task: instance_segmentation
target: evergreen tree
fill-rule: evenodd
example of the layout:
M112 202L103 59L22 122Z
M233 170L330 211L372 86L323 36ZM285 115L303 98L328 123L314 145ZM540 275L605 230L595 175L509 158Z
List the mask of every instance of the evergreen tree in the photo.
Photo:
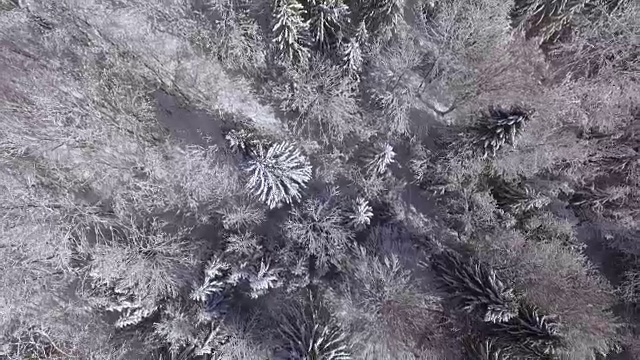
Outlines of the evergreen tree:
M373 215L373 210L366 199L359 197L354 201L350 210L347 215L349 219L349 224L358 231L366 227L370 224L370 220Z
M355 29L355 32L353 36L353 39L361 45L366 44L369 40L369 33L366 26L366 22L364 21L360 21Z
M343 68L349 73L354 74L358 74L362 67L363 62L362 51L359 43L354 39L352 39L342 45L342 60Z
M154 304L151 304L147 301L119 301L117 305L110 306L106 308L107 311L119 313L119 317L114 326L117 328L123 328L136 325L152 315L158 310L158 306Z
M465 348L468 359L473 360L506 360L510 358L507 352L493 339L482 340L475 338L469 338L465 344Z
M166 344L173 358L184 359L193 358L197 356L210 355L215 355L224 344L228 342L230 336L225 330L220 320L207 315L203 311L202 306L184 306L173 303L167 306L159 320L154 325L154 335L162 342Z
M522 182L518 183L508 182L501 179L497 179L491 189L491 193L497 203L502 209L518 213L526 212L543 207L549 203L549 198L538 193L528 185Z
M206 302L209 297L215 294L221 293L223 291L226 284L226 279L230 266L219 257L214 257L209 262L204 272L205 278L203 282L198 286L194 286L193 290L190 297L193 300L201 302Z
M285 343L284 347L288 354L288 359L301 360L351 360L350 347L346 334L342 330L335 322L329 312L310 290L308 297L303 303L288 306L279 321L279 332Z
M353 237L353 231L344 226L345 217L335 198L335 192L330 194L307 200L301 206L293 208L289 217L283 226L284 233L290 240L301 245L307 253L316 257L319 264L324 264L338 259L346 249Z
M401 21L403 16L405 1L403 0L363 0L361 3L360 14L361 18L365 23L368 30L377 35L389 36L394 31Z
M304 62L308 57L308 49L304 47L303 42L304 33L308 30L308 25L303 18L305 11L302 5L296 0L275 0L274 5L274 25L272 30L274 35L273 41L276 45L281 55L290 60L296 62Z
M395 157L396 153L393 151L393 147L389 144L384 144L377 149L372 152L369 160L366 165L366 169L368 174L372 176L381 175L385 174L391 164L395 162Z
M514 25L524 28L528 37L540 36L543 41L554 41L562 30L571 23L572 18L576 15L584 11L586 6L589 4L589 0L516 0L511 15Z
M283 203L290 203L300 199L302 190L311 178L311 167L306 157L291 144L283 142L270 146L266 151L264 146L258 146L251 158L247 163L244 169L250 176L246 186L252 194L272 209Z
M349 8L344 4L343 0L311 0L309 3L309 26L316 45L321 49L327 49L331 47L336 43L341 42L343 29L345 25L349 23Z
M498 107L491 106L487 112L482 114L480 121L470 129L476 134L476 140L483 149L483 157L486 157L490 152L494 157L496 152L506 143L514 145L517 136L522 132L525 122L530 119L531 112L524 109L518 106L514 106L510 108Z
M539 310L534 306L525 304L519 307L517 316L513 317L509 321L495 324L493 328L494 335L511 348L514 353L527 358L543 359L555 354L563 344L563 340L558 331L558 324L552 317L541 314Z
M446 251L434 257L432 266L444 288L450 294L457 305L465 312L481 314L484 321L491 322L503 322L507 321L515 316L517 306L513 292L500 281L492 270L479 263L463 261L459 255L451 251Z

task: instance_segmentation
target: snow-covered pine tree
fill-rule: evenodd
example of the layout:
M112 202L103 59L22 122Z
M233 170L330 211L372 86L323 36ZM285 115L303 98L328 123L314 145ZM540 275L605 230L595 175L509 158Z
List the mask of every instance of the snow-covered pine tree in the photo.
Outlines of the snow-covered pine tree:
M251 150L260 144L260 142L252 133L245 129L235 130L235 129L228 132L225 136L229 146L232 151L241 153L245 155L249 154Z
M355 29L353 37L355 41L362 45L367 43L369 39L369 33L367 29L365 21L360 21Z
M505 322L517 315L517 304L512 290L504 285L497 277L494 271L479 263L464 261L459 254L450 251L446 251L435 256L432 263L432 267L438 276L445 290L452 295L452 298L463 311L470 313L478 313L486 322Z
M507 344L512 344L511 347L514 353L527 359L533 358L540 359L545 359L554 354L563 346L563 339L559 333L559 329L557 321L551 316L543 315L537 307L526 304L519 306L518 315L505 322L495 324L492 330L495 336L503 342Z
M267 291L273 288L280 287L279 277L275 274L278 272L267 263L261 260L260 267L255 273L250 275L248 279L249 281L249 285L251 290L250 297L255 299L267 293Z
M312 177L312 168L307 158L291 144L284 142L272 145L267 149L263 146L259 146L243 169L250 177L246 185L247 189L261 201L267 204L270 208L274 208L283 203L291 203L301 198L301 192Z
M9 11L20 7L20 1L18 0L0 0L0 11Z
M387 172L389 165L395 162L395 157L396 153L393 151L393 147L389 144L384 144L378 147L378 149L374 150L371 155L370 160L367 162L366 167L367 173L372 176L381 175L385 174Z
M590 2L589 0L516 0L511 15L514 27L518 27L523 28L526 32L528 37L540 36L542 41L554 41L564 27L570 25L572 18L576 15L581 13Z
M368 30L374 34L388 37L396 28L402 19L405 5L405 0L361 0L360 17L365 23Z
M158 308L155 304L150 304L143 301L139 301L131 302L125 301L113 306L107 307L106 310L120 313L118 320L114 324L116 328L123 328L136 325L138 324L155 313Z
M204 272L205 276L203 283L198 286L194 286L190 297L193 300L201 302L206 302L211 295L222 292L225 286L226 280L226 274L231 266L220 258L216 256L211 259L207 265Z
M347 214L349 221L349 225L358 230L364 229L366 227L370 224L371 217L373 216L373 210L366 199L359 197L353 203Z
M478 123L471 127L471 131L476 134L476 141L483 150L483 157L487 157L489 153L495 156L497 151L506 143L514 146L516 138L523 130L525 123L530 120L531 112L519 106L513 106L509 108L498 106L491 106L482 116Z
M353 238L354 234L352 230L344 226L346 220L343 211L333 193L326 196L321 196L305 200L303 204L292 209L289 217L283 225L284 234L293 242L299 244L308 254L316 257L317 263L323 265L337 260L344 255L345 250Z
M344 70L348 73L357 75L360 71L362 67L363 62L362 51L359 43L354 39L349 40L349 41L342 44L342 65Z
M349 10L348 6L344 4L343 0L312 0L308 2L309 6L309 26L316 45L321 49L327 49L340 42L342 37L342 29L349 21Z
M288 359L305 360L317 359L330 360L351 360L350 344L346 335L333 319L328 311L319 300L309 292L308 298L304 302L288 306L279 319L279 332L284 343L284 349L288 354Z
M483 340L475 338L469 338L465 343L465 353L469 360L506 360L510 358L509 353L505 350L493 339L487 339Z
M515 213L522 213L541 208L549 204L550 200L549 198L537 192L523 181L517 182L510 182L503 179L496 179L495 183L491 187L491 193L500 208Z
M307 31L308 25L304 20L303 16L305 13L303 6L296 0L274 0L273 14L274 18L273 32L274 36L273 40L281 55L289 60L296 62L304 62L309 56L308 50L303 44L303 40L304 32Z
M172 355L171 358L182 359L188 359L208 354L215 356L219 350L229 339L229 334L224 328L222 322L217 319L207 316L202 316L203 310L202 306L197 306L179 305L171 302L164 310L158 322L154 323L154 334L157 339L166 344L168 349Z

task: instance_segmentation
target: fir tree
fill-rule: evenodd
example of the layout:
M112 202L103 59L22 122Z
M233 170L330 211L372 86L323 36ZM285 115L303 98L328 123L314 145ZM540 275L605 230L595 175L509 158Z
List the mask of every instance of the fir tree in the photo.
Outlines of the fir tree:
M373 210L366 199L359 197L354 201L350 210L347 215L349 219L349 224L358 231L368 226L373 215Z
M433 258L432 266L445 290L452 295L453 299L462 310L469 313L476 313L481 315L484 321L491 322L503 322L507 321L516 315L516 307L515 298L512 290L503 284L492 270L479 263L463 261L459 255L451 251L446 251Z
M468 360L506 360L510 358L507 352L493 339L482 340L475 338L469 338L465 343L465 350Z
M250 297L255 299L267 293L267 291L280 285L279 280L276 274L276 270L272 268L266 263L262 260L260 263L260 268L254 273L250 275L248 279L250 288L251 290Z
M346 335L333 319L331 315L319 300L310 291L308 297L304 303L288 306L279 321L279 332L285 343L284 348L288 353L289 359L302 360L351 360L350 346Z
M514 146L516 137L522 132L525 122L529 120L531 113L518 106L510 107L512 108L496 107L491 106L487 112L483 114L479 122L470 129L476 134L476 140L483 149L483 157L486 157L490 152L494 157L497 151L506 143Z
M306 157L291 144L283 142L270 146L266 151L264 146L259 146L245 166L244 171L251 176L246 185L250 192L270 208L274 208L283 203L289 203L299 200L301 196L301 192L311 178L311 167Z
M351 74L358 74L362 67L363 62L362 51L359 43L353 39L343 44L342 49L342 61L343 67L345 71Z
M383 144L380 148L375 150L371 155L370 160L367 162L366 167L367 173L372 176L378 175L382 175L386 173L390 165L395 162L395 157L396 153L393 151L393 147L389 144Z
M191 295L191 299L200 302L205 302L212 294L221 293L224 289L226 281L226 277L230 266L219 257L214 257L208 263L204 271L205 277L204 281L198 286L194 286Z
M360 16L366 24L366 28L373 33L378 35L389 36L396 28L402 19L405 5L403 0L366 0L361 2Z
M318 262L322 264L335 260L341 255L353 238L353 233L350 229L343 226L346 220L342 210L336 203L335 193L307 200L299 207L292 209L290 216L284 224L283 229L286 236L293 241L303 246L307 253L317 257Z
M554 41L562 30L571 23L572 18L576 15L584 11L586 6L590 2L587 0L516 0L511 15L515 27L521 27L525 29L528 37L540 36L543 41Z
M264 142L257 139L253 134L253 133L245 129L235 130L235 129L228 132L225 137L231 150L245 155L249 155L256 147L264 143Z
M133 326L138 324L155 313L158 308L155 304L150 304L144 301L134 301L136 302L122 301L118 305L107 307L106 311L119 312L120 314L118 319L114 324L116 328L123 328Z
M498 179L492 187L491 192L492 196L496 199L497 205L503 209L517 213L527 212L535 209L539 209L549 204L549 198L538 193L528 185L522 182L518 183L513 183Z
M343 35L342 30L349 20L349 8L344 4L342 0L311 0L309 3L310 10L309 11L310 17L308 22L312 35L317 46L321 49L327 49L333 46L333 44L340 42Z
M494 335L509 346L516 353L522 356L532 358L546 358L557 353L557 352L564 342L558 331L558 324L553 317L547 316L540 313L539 309L534 306L525 304L519 307L517 316L513 317L509 321L495 324L493 328Z
M154 323L154 335L162 342L167 344L168 349L172 355L172 358L187 359L194 356L215 355L219 348L229 341L229 334L224 330L220 321L207 316L202 316L202 306L181 306L174 303L167 306L158 322Z
M274 5L274 25L272 30L274 35L273 41L278 49L281 55L290 60L296 62L305 62L308 56L308 50L303 45L303 40L304 32L307 31L308 25L303 18L305 11L302 5L296 0L275 0Z
M358 44L362 45L366 44L369 40L369 33L366 26L366 22L364 21L360 21L355 29L354 33L353 38Z

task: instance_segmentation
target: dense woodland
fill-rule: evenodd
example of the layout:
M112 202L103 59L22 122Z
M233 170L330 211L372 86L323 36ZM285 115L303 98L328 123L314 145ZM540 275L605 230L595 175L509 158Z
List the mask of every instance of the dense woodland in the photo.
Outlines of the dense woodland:
M0 359L329 360L366 359L573 360L640 359L640 0L0 0Z

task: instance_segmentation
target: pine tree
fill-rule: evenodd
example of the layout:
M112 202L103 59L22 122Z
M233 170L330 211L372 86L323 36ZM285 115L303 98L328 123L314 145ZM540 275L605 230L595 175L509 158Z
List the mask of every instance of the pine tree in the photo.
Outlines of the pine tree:
M288 353L289 359L302 360L351 360L350 346L346 335L333 319L328 311L318 299L310 291L307 299L304 303L288 306L279 321L279 332L285 343L284 348Z
M366 25L365 21L360 21L357 26L354 33L353 38L357 43L361 45L366 44L369 40L369 34Z
M367 162L366 167L367 173L372 176L385 174L387 172L389 165L395 162L395 157L396 153L393 151L393 147L389 144L383 144L380 148L375 150L371 155L371 159Z
M251 290L250 297L255 299L267 293L268 290L275 288L279 286L279 280L274 269L271 268L268 264L263 261L261 261L259 270L248 277L249 285Z
M501 179L498 179L492 187L491 192L492 196L496 199L497 205L506 210L517 213L527 212L535 209L539 209L549 204L550 199L540 194L523 182L517 183L508 182Z
M0 0L0 12L3 11L9 11L20 7L20 3L19 0Z
M190 315L177 306L172 304L167 307L163 312L161 320L154 324L154 334L164 342L169 343L169 349L173 354L177 354L182 349L197 342L197 329Z
M590 0L516 0L511 15L515 27L521 27L525 29L528 37L540 36L542 41L554 41L562 30L571 23L572 18L583 11Z
M632 189L626 186L613 186L602 189L600 188L596 188L594 184L590 185L576 192L571 196L570 204L577 207L582 206L588 206L599 212L601 212L607 207L611 206L616 207L621 205L630 198L629 193Z
M333 194L306 200L301 206L293 208L283 227L285 235L292 241L301 245L308 254L317 257L317 261L322 264L335 260L343 253L353 238L353 231L343 225L346 220L342 210L337 204Z
M507 142L514 147L516 138L522 131L525 123L530 119L530 112L518 106L514 106L510 108L496 107L491 106L487 112L483 114L479 122L470 129L476 134L476 140L483 149L483 157L486 157L490 152L494 157L497 151Z
M270 146L266 151L264 146L259 146L243 169L250 177L246 185L249 191L261 201L267 204L270 208L274 208L283 203L289 203L299 200L301 196L301 192L311 178L311 167L306 157L291 144L284 142Z
M493 339L482 340L475 338L469 338L465 343L465 350L468 360L505 360L510 359L509 354Z
M107 311L118 312L120 313L118 320L114 324L116 328L123 328L136 325L152 315L157 311L158 307L154 304L150 304L143 301L134 301L136 302L123 301L116 305L105 308Z
M204 272L205 276L203 283L198 286L194 286L191 295L191 299L200 302L206 302L208 298L214 294L221 293L224 289L226 281L226 276L230 266L219 257L214 257L209 262L206 267Z
M349 224L358 231L368 226L373 215L373 210L366 199L359 197L354 201L350 210L347 216L349 219Z
M244 229L249 229L262 223L266 219L266 215L263 209L259 208L254 202L249 199L245 201L243 198L243 201L239 203L235 202L226 206L218 212L222 217L222 221L223 227L227 230L234 230L236 231Z
M223 328L222 322L207 316L202 316L202 306L186 306L173 303L167 306L158 322L154 323L154 335L162 342L167 344L172 358L181 359L186 359L195 358L192 356L215 355L218 350L228 342L230 337L227 331Z
M352 74L358 74L362 67L363 62L362 51L359 43L353 39L343 44L342 49L342 65L346 72Z
M503 284L492 270L479 263L463 261L459 255L451 251L446 251L433 258L432 266L444 288L451 295L457 306L467 313L476 313L481 315L485 322L503 322L507 321L516 315L517 304L512 290Z
M262 247L259 243L258 239L253 233L249 232L244 232L240 233L235 233L231 234L225 239L226 245L225 253L232 254L236 256L249 257L256 255L261 253Z
M274 35L273 41L282 56L291 61L298 62L305 62L308 57L308 49L303 46L303 40L304 32L307 31L308 25L303 18L305 11L302 5L296 0L274 0L274 25L272 30Z
M321 49L329 49L333 44L341 42L343 27L349 22L349 8L344 4L343 0L311 0L309 3L309 11L310 17L308 21L312 35L317 46Z
M534 306L525 304L519 307L517 316L513 317L509 321L495 324L493 328L493 334L505 343L510 345L513 351L519 355L535 359L544 358L556 354L559 348L562 347L563 340L558 331L558 324L553 317L542 315L539 310Z
M245 155L249 155L253 150L265 142L256 138L253 133L245 129L235 130L235 129L228 132L225 136L230 148L232 151L241 153Z
M360 10L360 15L365 23L368 30L375 34L380 35L389 36L396 28L402 19L405 5L403 0L363 0Z

